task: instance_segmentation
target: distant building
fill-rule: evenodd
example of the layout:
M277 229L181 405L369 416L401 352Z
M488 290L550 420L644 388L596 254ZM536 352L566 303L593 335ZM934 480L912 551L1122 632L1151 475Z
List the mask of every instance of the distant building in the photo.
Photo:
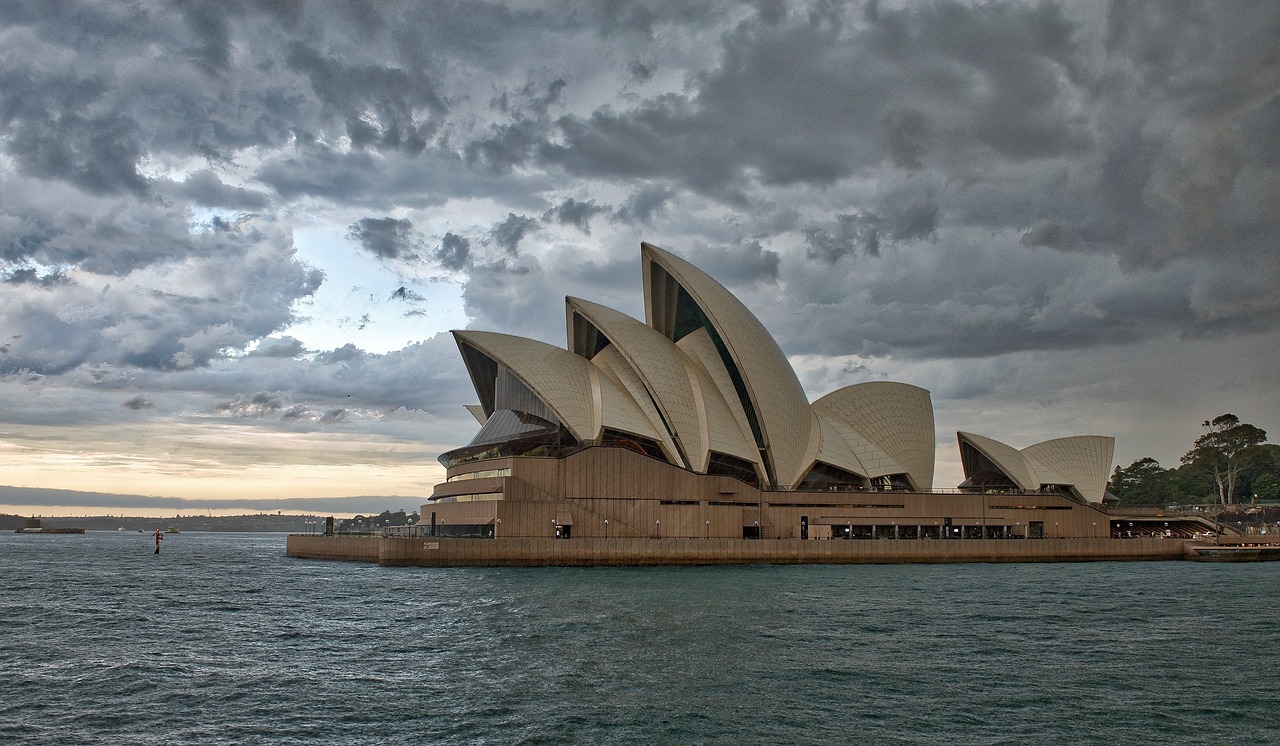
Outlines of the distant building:
M1018 450L985 436L958 433L966 481L956 489L934 490L934 418L929 392L906 383L874 382L845 387L809 402L789 361L758 319L727 289L686 261L649 244L641 244L646 323L583 299L566 298L567 348L495 332L457 331L453 333L481 403L467 407L482 425L470 443L440 456L448 476L422 508L421 531L437 536L677 538L951 539L1109 536L1106 514L1099 510L1111 465L1114 439L1100 436L1061 438Z

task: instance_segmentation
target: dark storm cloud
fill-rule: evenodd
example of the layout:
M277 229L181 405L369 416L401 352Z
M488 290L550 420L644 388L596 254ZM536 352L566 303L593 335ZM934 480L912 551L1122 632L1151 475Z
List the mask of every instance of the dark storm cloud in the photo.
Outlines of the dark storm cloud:
M663 210L676 195L676 191L671 187L659 185L652 185L641 189L632 194L621 207L616 210L613 217L625 223L634 222L647 225L651 223L654 216Z
M413 229L412 220L387 217L383 218L363 218L349 227L348 237L358 242L365 250L382 259L409 259L415 257L415 250L421 241Z
M470 261L470 242L467 238L450 232L445 234L440 245L434 253L435 259L446 269L457 271L466 268Z
M435 118L446 113L447 107L437 94L432 70L371 63L349 64L342 59L326 55L302 42L293 42L287 53L287 64L294 70L306 76L315 95L344 125L353 147L397 150L414 156L424 149L436 130Z
M580 201L573 198L568 198L546 212L542 219L566 225L572 225L585 234L590 235L590 221L594 216L608 212L608 208L596 204L594 200L588 200Z
M224 184L216 174L209 170L204 170L190 175L185 181L171 188L176 195L199 205L244 210L260 210L270 206L269 195L262 192Z
M537 229L539 224L536 219L525 216L509 213L506 219L494 226L490 233L490 240L507 254L512 255L517 254L520 241L530 232Z
M72 112L38 120L25 120L13 129L7 143L6 150L16 161L24 174L38 177L64 179L93 194L110 194L130 192L140 195L148 192L148 182L136 171L143 152L140 127L131 118L117 114L86 117Z
M474 325L562 342L563 307L546 299L575 294L642 314L634 242L647 237L687 257L756 303L790 353L976 356L1275 331L1280 316L1275 205L1280 204L1280 6L1206 3L876 3L587 2L546 4L288 3L119 4L69 1L0 3L0 328L22 331L0 347L0 367L22 386L69 380L92 392L134 375L146 380L147 398L190 384L251 411L255 390L284 397L253 425L359 421L350 393L387 407L444 408L473 397L448 337L381 357L333 339L321 353L286 335L302 315L324 313L312 298L324 278L294 254L291 232L312 225L351 235L353 263L424 258L450 272ZM409 303L421 277L382 279L361 294ZM378 320L346 307L324 323L353 335ZM117 415L130 390L101 405Z
M763 248L759 241L752 240L735 247L725 247L705 248L697 252L694 258L698 265L709 272L726 285L734 287L759 283L774 283L778 280L780 257L776 252Z
M99 242L100 253L82 257L68 251L64 236L56 236L31 250L32 259L48 265L79 258L80 268L66 274L67 282L16 285L0 296L0 318L13 320L24 331L4 360L4 371L26 368L44 373L63 373L83 364L106 363L164 370L178 370L203 366L284 327L294 319L293 303L314 293L323 275L296 262L290 238L251 219L221 223L221 229L188 234L185 228L174 228L168 263L147 266L155 261L132 240L157 242L151 248L158 252L163 235L149 235L150 224L121 219L118 214L89 232L109 239ZM118 242L123 252L113 256L109 251Z
M43 288L49 288L70 283L71 281L64 272L55 269L43 273L35 268L27 267L17 267L3 274L4 282L15 285L31 285Z

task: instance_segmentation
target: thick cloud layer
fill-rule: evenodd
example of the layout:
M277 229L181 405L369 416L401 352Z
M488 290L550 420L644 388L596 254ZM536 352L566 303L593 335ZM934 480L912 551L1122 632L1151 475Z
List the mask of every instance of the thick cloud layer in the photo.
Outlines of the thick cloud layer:
M0 9L0 420L35 428L85 420L198 418L256 428L369 428L388 437L456 444L472 425L457 406L472 398L444 325L464 313L473 326L563 341L563 295L584 296L642 316L637 245L643 238L681 253L737 291L805 368L811 396L860 379L952 367L1002 379L1011 397L1039 400L1009 381L1042 376L1046 360L1079 371L1106 369L1133 348L1182 350L1193 379L1217 345L1259 351L1230 365L1272 370L1280 331L1280 56L1280 8L1273 3L668 3L51 3L17 0ZM1261 373L1235 388L1191 388L1184 402L1190 427L1276 380ZM942 421L990 387L930 375ZM965 427L993 433L1022 420L1011 414ZM427 412L416 433L389 412ZM34 431L13 432L11 447L38 448ZM1049 421L1026 436L1058 435ZM1274 404L1254 418L1280 421Z

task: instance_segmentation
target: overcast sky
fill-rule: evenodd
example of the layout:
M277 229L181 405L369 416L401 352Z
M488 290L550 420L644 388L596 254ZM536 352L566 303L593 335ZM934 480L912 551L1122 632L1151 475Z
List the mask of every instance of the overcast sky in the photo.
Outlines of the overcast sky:
M777 337L813 400L843 384L898 380L931 390L938 428L938 487L962 481L954 431L975 431L1019 447L1066 434L1114 434L1118 465L1149 455L1173 467L1207 420L1226 411L1280 435L1280 3L1114 3L565 2L547 3L56 2L0 3L0 485L36 489L0 493L0 512L72 512L65 489L182 499L189 510L293 498L403 496L388 509L415 508L443 475L435 456L468 441L478 427L462 405L476 401L449 328L510 332L564 345L564 295L582 296L642 318L639 242L645 239L688 259L734 291ZM118 511L156 506L149 498L121 498Z

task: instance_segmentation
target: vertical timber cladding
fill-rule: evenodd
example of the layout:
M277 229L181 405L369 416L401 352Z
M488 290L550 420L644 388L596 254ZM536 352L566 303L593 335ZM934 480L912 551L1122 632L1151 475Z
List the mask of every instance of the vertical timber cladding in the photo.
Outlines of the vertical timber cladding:
M605 537L604 519L609 519L609 538L742 538L743 530L759 520L764 538L799 538L802 516L808 516L812 538L826 537L811 530L814 525L935 526L939 532L946 518L956 527L1008 526L1007 535L1025 536L1032 521L1042 523L1046 538L1108 537L1108 516L1096 507L1084 505L1057 494L933 494L891 491L881 492L765 492L726 477L697 474L624 448L593 446L563 459L514 457L502 500L491 503L503 521L499 534L505 538L554 536L553 519L566 515L572 518L574 538ZM428 506L449 521L450 502Z

